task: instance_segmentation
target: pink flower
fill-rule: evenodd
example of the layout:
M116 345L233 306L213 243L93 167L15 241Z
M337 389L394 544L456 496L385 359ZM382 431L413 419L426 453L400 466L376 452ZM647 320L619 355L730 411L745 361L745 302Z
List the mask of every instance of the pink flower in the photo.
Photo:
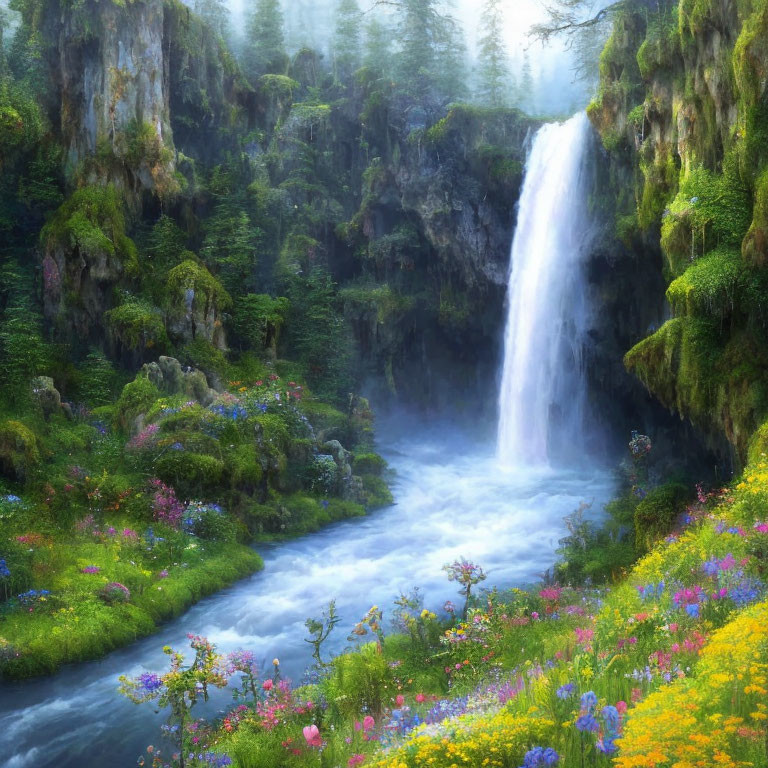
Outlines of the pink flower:
M315 724L303 727L303 734L308 746L313 747L321 747L323 742L317 726Z
M626 702L622 700L617 702L616 707L616 708L620 715L621 715L625 714L628 708L628 706Z
M363 764L365 760L365 755L361 754L356 754L349 758L348 763L349 768L355 768L355 767Z
M270 691L273 687L273 681L270 679L268 679L263 682L262 687L265 691Z
M534 611L531 615L534 620L535 618L535 620L539 618L539 613Z
M398 707L402 707L405 703L405 699L403 695L397 695L395 700L396 704Z
M362 727L364 732L368 733L368 732L372 731L375 726L375 721L372 716L368 715L363 720Z
M416 702L420 704L425 702L426 701L426 697L424 694L420 693L416 695L415 700Z

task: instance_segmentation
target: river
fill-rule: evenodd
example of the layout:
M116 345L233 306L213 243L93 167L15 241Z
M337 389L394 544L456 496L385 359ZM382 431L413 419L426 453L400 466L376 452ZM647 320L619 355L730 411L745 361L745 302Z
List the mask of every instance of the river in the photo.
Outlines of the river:
M401 591L421 586L428 606L438 609L446 599L461 600L440 567L461 555L480 563L489 573L487 584L501 587L529 583L552 564L557 543L564 531L563 518L585 500L596 499L594 510L611 494L611 476L601 471L536 469L512 470L497 464L491 441L474 444L463 434L412 429L409 434L389 435L381 448L396 473L394 491L397 504L368 516L339 523L302 538L258 548L265 560L265 570L199 603L178 619L162 626L158 633L95 662L73 665L56 675L0 687L0 763L6 768L108 768L133 765L149 743L156 743L163 715L154 713L151 705L136 706L117 694L118 675L164 670L167 660L161 650L165 644L184 648L188 631L209 636L221 649L251 648L270 670L273 657L280 657L282 673L299 682L311 656L303 621L319 614L333 597L343 620L329 642L329 650L343 650L350 630L374 602L386 608ZM214 706L222 708L229 699L222 694Z

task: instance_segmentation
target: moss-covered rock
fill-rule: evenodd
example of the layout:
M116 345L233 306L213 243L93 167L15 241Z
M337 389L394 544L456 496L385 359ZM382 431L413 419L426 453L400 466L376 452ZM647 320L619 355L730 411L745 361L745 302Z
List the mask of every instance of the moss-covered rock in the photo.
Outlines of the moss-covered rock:
M40 460L40 453L37 439L33 431L20 421L10 419L0 423L0 467L5 476L15 480L24 481Z

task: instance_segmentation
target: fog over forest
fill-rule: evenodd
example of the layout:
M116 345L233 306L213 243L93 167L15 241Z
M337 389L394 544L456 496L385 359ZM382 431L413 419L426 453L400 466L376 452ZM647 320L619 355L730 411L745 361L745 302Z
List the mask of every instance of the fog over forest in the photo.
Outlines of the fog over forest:
M542 0L507 0L504 4L507 51L511 70L516 80L510 88L519 87L526 59L530 65L533 86L532 103L525 105L530 112L545 115L570 115L587 104L595 81L591 79L585 80L574 72L574 55L561 40L554 40L546 45L531 39L528 34L532 25L546 18ZM337 0L283 0L287 44L293 51L305 46L322 49L327 55L332 37ZM470 72L475 59L479 36L480 0L445 0L443 8L458 21L465 37ZM232 29L236 39L245 28L245 20L254 0L228 0ZM364 25L371 16L378 14L382 19L393 16L393 10L384 3L377 4L372 0L360 0ZM591 76L596 76L596 67L592 67ZM191 6L196 0L188 0Z

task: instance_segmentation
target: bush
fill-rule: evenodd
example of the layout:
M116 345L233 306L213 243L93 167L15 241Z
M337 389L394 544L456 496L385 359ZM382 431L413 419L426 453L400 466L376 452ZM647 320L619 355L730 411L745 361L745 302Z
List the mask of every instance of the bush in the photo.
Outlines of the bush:
M377 652L376 646L371 644L362 647L359 652L346 654L333 660L331 674L325 686L328 704L337 715L345 719L359 718L362 713L371 713L377 720L397 693L397 686L391 669L384 655Z
M393 503L393 496L385 481L381 478L373 475L364 475L362 479L365 498L365 504L368 509L376 509L388 506Z
M155 465L158 476L165 482L173 486L181 498L188 498L215 494L224 474L225 467L223 461L212 456L184 451L172 451L160 457Z
M367 475L365 474L380 476L387 468L387 463L382 457L375 453L356 454L353 463L353 470L355 474L360 475Z
M109 604L126 603L130 601L131 594L129 589L121 583L115 582L110 582L103 587L99 592L99 597L105 602Z
M652 490L639 502L635 510L634 517L636 539L637 545L650 549L654 542L671 531L690 497L689 491L684 485L677 483L668 483Z
M237 530L234 521L226 515L211 509L206 509L198 516L193 525L193 533L201 539L224 542L235 542L237 535Z

